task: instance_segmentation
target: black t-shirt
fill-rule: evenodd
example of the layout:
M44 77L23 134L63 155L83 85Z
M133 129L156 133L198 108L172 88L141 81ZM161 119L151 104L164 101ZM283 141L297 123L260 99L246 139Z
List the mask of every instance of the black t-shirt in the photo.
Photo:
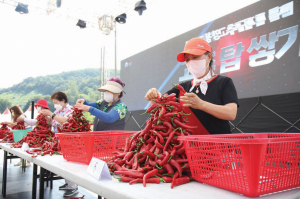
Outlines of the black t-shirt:
M196 93L196 90L198 86L194 88L191 92L195 93L198 97L203 100L210 103L218 105L225 105L229 103L236 103L239 107L237 93L235 87L231 78L219 75L213 79L208 83L208 88L205 96L201 91L199 87L199 93ZM229 134L231 133L229 121L225 120L219 119L201 110L190 108L195 115L202 124L210 134ZM184 88L186 92L190 92L192 86L191 81L187 81L179 84ZM165 93L167 94L176 93L176 97L179 97L179 89L173 88Z

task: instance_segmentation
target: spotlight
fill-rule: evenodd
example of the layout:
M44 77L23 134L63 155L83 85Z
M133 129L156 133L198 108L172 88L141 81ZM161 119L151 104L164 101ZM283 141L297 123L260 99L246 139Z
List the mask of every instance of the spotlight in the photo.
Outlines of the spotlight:
M56 4L58 8L62 6L61 5L62 0L56 0Z
M146 6L146 4L144 0L140 0L142 1L138 1L135 5L135 9L133 9L139 13L139 15L142 15L143 11L147 9Z
M86 22L82 20L79 19L77 24L75 24L81 28L81 29L86 28Z
M20 13L21 14L27 14L28 12L28 5L22 4L23 3L18 3L17 7L16 7L15 11Z
M115 18L116 21L121 24L125 24L126 22L126 17L127 17L125 13L124 13L120 15Z

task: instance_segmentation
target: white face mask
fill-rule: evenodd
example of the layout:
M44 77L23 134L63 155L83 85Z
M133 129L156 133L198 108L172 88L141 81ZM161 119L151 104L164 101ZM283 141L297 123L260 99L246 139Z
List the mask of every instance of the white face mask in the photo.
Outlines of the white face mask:
M54 104L54 109L55 107L56 111L58 111L62 110L62 105L60 104Z
M206 55L206 59L198 60L191 60L187 63L186 64L188 68L188 69L195 79L199 79L198 78L203 76L205 74L206 70L206 69L208 66L208 64L206 65L207 56Z
M109 103L110 102L114 101L113 100L113 94L107 91L104 93L104 100Z
M38 107L36 108L38 113L41 111L41 107L40 106L36 106Z

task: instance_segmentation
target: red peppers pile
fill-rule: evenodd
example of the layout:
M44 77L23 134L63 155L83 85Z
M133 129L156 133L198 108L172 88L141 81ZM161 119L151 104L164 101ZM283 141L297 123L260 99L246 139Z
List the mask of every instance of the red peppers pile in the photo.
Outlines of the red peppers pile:
M38 114L36 126L32 131L27 133L27 136L24 136L21 140L16 143L12 144L14 148L21 148L23 143L25 142L32 148L38 148L31 151L27 151L27 153L35 155L44 155L49 154L51 155L55 153L60 154L61 154L61 149L58 138L54 136L56 135L51 131L51 124L48 124L47 121L46 116L42 114Z
M178 140L177 137L181 135L189 135L189 129L196 127L185 125L186 120L185 115L180 104L176 102L176 97L175 93L170 95L164 95L155 99L155 102L146 112L151 114L149 119L146 121L147 125L144 130L136 133L133 136L126 139L125 149L113 153L115 154L108 162L111 173L120 174L119 182L129 182L129 184L138 183L143 183L145 188L146 183L158 183L162 182L171 183L171 188L188 182L192 179L190 169L184 147L183 142Z
M13 134L10 129L9 129L7 124L2 124L1 128L0 129L0 136L2 139L3 137L2 142L8 143L6 142L13 143L14 141Z
M0 129L1 130L10 130L7 126L9 125L5 124L2 124L1 128Z
M25 130L25 123L23 122L17 122L17 124L13 126L12 125L12 130Z
M2 142L7 143L14 143L14 139L13 134L11 131L7 131L7 135L2 139Z
M72 115L68 120L67 122L63 124L63 128L61 130L58 126L57 128L59 133L64 132L84 132L91 131L90 126L91 126L87 120L87 119L83 117L83 115L82 111L74 107L74 110Z
M4 139L2 141L4 142L5 139L7 143L7 139L11 139L12 134L11 136L10 134L12 133L8 127L7 128L7 124L2 124L1 128L0 129L0 139ZM12 140L13 142L13 137Z

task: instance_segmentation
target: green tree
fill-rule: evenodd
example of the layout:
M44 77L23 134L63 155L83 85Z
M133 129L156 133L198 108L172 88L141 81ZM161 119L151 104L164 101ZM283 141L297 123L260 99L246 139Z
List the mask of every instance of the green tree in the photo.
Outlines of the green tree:
M90 124L94 123L94 120L95 116L94 116L88 112L83 112L83 116L87 119Z
M1 114L4 112L7 107L9 107L9 109L12 105L10 101L6 99L0 99L0 110Z
M78 98L79 100L79 96L78 87L75 81L70 81L69 84L69 88L66 93L70 104L75 104L77 100Z

